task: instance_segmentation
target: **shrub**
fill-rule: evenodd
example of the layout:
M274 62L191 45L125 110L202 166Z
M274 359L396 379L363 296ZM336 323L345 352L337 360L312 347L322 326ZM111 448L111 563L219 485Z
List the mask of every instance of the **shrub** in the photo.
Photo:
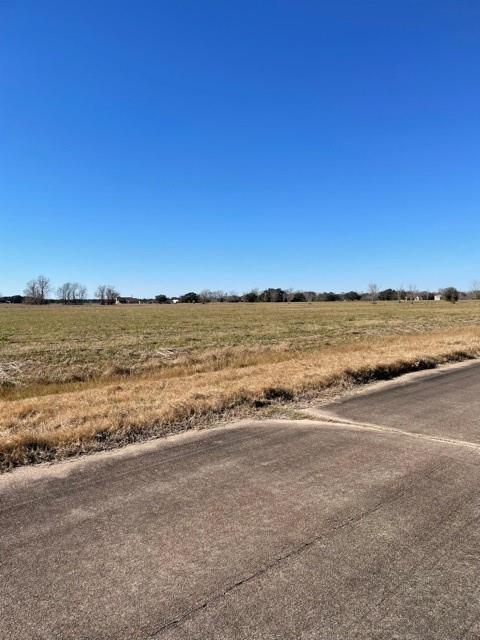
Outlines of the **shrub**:
M454 287L447 287L447 288L443 290L443 295L445 299L453 304L457 302L459 298L459 294L458 290Z

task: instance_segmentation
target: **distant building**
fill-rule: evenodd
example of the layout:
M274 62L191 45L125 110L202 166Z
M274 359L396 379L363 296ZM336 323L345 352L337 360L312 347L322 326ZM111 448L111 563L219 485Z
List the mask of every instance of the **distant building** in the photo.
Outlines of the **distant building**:
M442 299L442 298L441 294L435 294L434 297L434 301L441 301Z
M172 298L171 301L171 303L175 304L179 302L179 299L177 298Z

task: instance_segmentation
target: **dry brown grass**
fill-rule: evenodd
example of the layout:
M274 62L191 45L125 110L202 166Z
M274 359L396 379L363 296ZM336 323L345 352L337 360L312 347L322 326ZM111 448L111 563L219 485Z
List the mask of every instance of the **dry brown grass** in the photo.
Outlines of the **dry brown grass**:
M4 386L0 409L0 466L4 469L17 465L105 447L153 435L163 435L195 424L197 420L241 407L301 397L327 388L391 376L401 372L480 354L479 305L378 305L337 303L312 305L239 305L183 306L175 309L158 307L121 310L100 310L96 308L40 310L24 308L20 312L31 318L27 337L20 332L9 334L14 340L4 340L3 359L24 372L22 378ZM80 347L74 331L83 335L84 350L93 362L83 359L90 372L84 379L72 379L70 365ZM125 354L125 344L131 344L132 317L146 335L131 352L131 361ZM123 326L105 336L98 327L98 317L109 318ZM149 348L166 350L170 356L160 362L144 357ZM66 325L55 330L42 324L50 312ZM69 324L78 311L89 331ZM32 361L32 352L38 360L33 374L27 375L24 363ZM57 378L63 362L66 372L63 382ZM145 366L138 366L138 353L143 350ZM165 327L159 337L156 333L163 320ZM122 352L123 371L116 363ZM46 375L41 378L42 365Z

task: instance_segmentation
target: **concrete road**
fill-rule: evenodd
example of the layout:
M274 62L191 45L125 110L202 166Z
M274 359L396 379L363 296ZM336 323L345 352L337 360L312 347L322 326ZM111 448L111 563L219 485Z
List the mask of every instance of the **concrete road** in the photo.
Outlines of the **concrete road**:
M341 400L328 407L336 415L341 418L387 426L414 432L459 439L480 444L480 366L476 363L463 364L406 376L392 382L375 385L374 390Z
M478 639L480 635L480 366L469 366L412 378L322 409L323 420L254 422L183 435L55 465L21 469L0 477L0 638L5 640L104 639L359 639Z

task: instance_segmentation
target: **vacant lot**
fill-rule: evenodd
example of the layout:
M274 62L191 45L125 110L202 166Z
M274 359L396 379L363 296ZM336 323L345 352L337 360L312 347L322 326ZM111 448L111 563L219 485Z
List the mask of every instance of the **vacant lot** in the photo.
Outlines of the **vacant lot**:
M291 398L325 389L463 357L480 354L480 302L467 302L454 305L433 302L412 304L385 303L243 304L58 307L0 306L0 465L4 467L89 450L154 434L163 434L193 424L201 417L280 398Z

